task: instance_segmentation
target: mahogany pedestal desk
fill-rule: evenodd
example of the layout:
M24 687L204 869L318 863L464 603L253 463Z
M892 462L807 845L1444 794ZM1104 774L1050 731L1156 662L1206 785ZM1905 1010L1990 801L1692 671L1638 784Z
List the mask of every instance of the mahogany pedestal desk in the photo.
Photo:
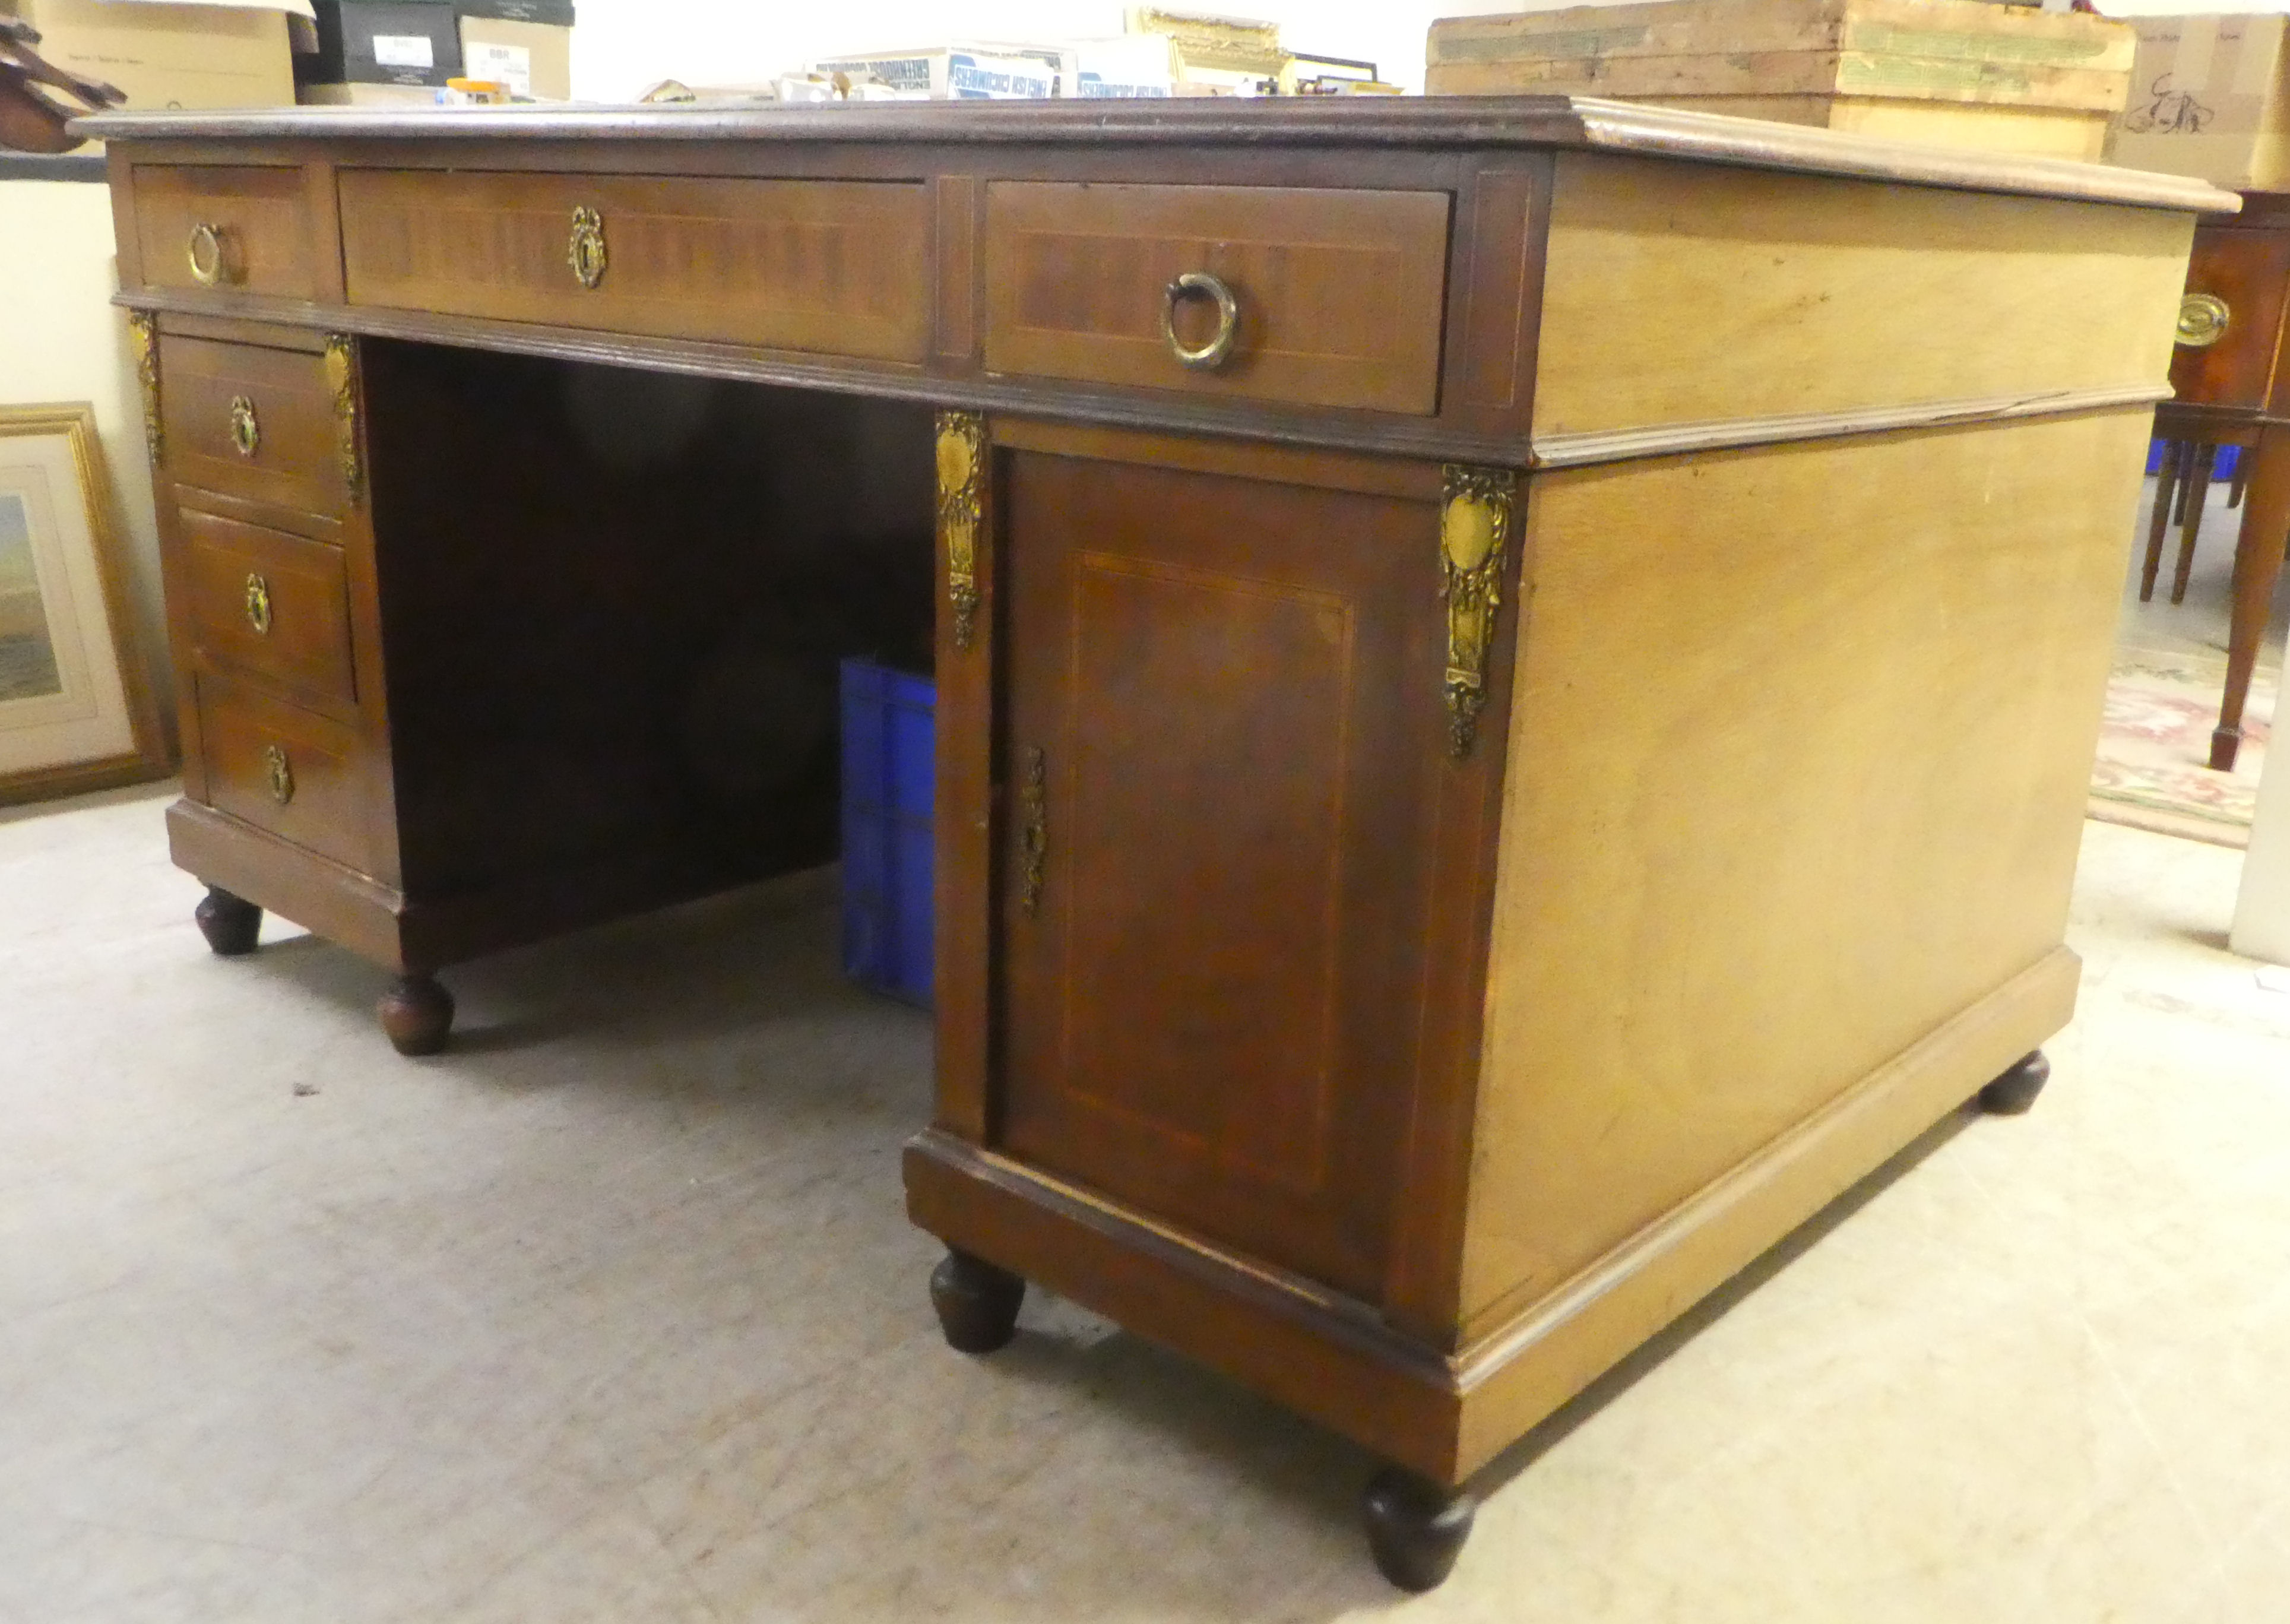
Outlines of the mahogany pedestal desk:
M2197 229L2170 375L2174 397L2157 410L2154 434L2170 443L2150 522L2141 585L2142 602L2154 591L2176 491L2182 534L2170 599L2183 599L2217 447L2239 445L2246 460L2236 481L2245 498L2233 568L2228 670L2208 764L2221 772L2235 769L2243 715L2290 535L2290 195L2246 192L2239 216L2201 223Z
M428 976L452 958L827 854L807 775L743 780L725 759L809 739L816 660L930 629L938 684L936 1115L906 1152L909 1211L952 1249L931 1284L949 1340L978 1352L1006 1341L1031 1278L1346 1433L1386 1461L1365 1501L1377 1558L1401 1585L1436 1584L1469 1530L1472 1474L1600 1372L1967 1097L2024 1109L2078 980L2062 931L2143 441L2166 371L2195 212L2235 201L2197 182L1583 100L1438 101L107 116L124 292L144 350L190 768L172 824L177 860L212 884L217 946L241 947L254 908L275 908L406 976L391 1018L420 1045L443 1035ZM597 362L717 380L648 393Z

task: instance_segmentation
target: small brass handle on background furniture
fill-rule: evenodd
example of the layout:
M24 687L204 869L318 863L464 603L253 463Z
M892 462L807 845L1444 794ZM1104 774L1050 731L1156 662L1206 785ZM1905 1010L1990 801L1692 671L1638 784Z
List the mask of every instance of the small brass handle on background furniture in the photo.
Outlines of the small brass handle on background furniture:
M270 794L278 805L284 806L291 802L296 790L293 776L285 749L276 742L263 747L262 758L267 772Z
M251 458L254 456L260 444L260 430L252 402L245 396L233 396L229 408L229 437L234 446L243 457Z
M266 579L260 572L250 572L246 578L244 590L244 609L247 620L257 634L268 636L273 623L272 601Z
M600 212L592 208L582 207L573 210L568 249L568 262L575 277L584 288L593 290L599 286L607 268L607 252Z
M189 268L195 279L202 285L212 286L236 279L232 271L224 240L228 228L206 222L197 222L190 228L187 248Z
M2208 293L2189 293L2183 296L2176 322L2175 340L2179 346L2196 348L2210 348L2225 336L2230 324L2230 309L2225 300Z
M1189 271L1173 279L1165 290L1160 320L1164 338L1173 356L1186 367L1202 371L1214 371L1228 359L1237 336L1239 316L1238 300L1228 284L1211 273ZM1197 295L1213 300L1218 311L1218 326L1210 341L1197 348L1187 348L1177 336L1174 316L1180 302Z
M1048 841L1046 813L1046 771L1045 752L1040 746L1029 746L1025 752L1025 773L1021 793L1022 821L1021 835L1021 908L1029 917L1037 915L1044 886Z

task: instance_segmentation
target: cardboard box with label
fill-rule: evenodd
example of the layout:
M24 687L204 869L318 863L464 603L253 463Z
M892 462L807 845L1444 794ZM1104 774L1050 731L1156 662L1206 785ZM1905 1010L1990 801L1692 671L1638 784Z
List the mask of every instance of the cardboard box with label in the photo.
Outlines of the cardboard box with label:
M451 0L316 0L317 51L296 59L296 78L307 100L312 86L364 84L437 88L461 73L460 48Z
M1007 99L1049 99L1056 93L1060 69L1051 62L1037 57L997 54L986 50L960 46L940 46L846 55L821 60L812 70L821 76L870 77L899 92L935 100Z
M2132 18L2139 36L2130 102L2110 132L2109 159L2123 166L2190 175L2233 189L2290 190L2290 84L2286 84L2286 36L2290 34L2290 20L2281 15L2212 14Z
M455 6L462 59L462 77L503 83L517 99L563 100L571 97L571 40L575 12L570 0L459 0Z
M40 52L48 61L75 73L114 85L124 93L128 110L231 108L289 105L295 100L289 18L311 19L311 0L220 0L214 4L159 4L150 0L0 0L0 12L14 15L41 34Z

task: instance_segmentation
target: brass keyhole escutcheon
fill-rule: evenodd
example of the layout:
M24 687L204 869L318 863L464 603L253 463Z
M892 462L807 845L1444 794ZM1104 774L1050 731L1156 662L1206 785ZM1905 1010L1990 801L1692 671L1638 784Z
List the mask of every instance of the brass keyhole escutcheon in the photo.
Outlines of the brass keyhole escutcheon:
M244 608L247 620L257 635L267 635L272 627L272 605L270 594L266 579L258 572L250 572L246 579L244 592Z
M573 211L567 260L575 276L584 288L594 290L600 284L607 267L607 252L601 216L596 209L582 207Z
M271 743L263 747L262 756L271 796L279 805L284 806L291 802L295 792L295 782L286 752L281 745Z
M242 456L251 459L257 453L260 442L260 432L252 402L246 396L236 396L231 401L229 410L229 436L234 446Z
M2227 302L2214 295L2198 292L2184 294L2176 322L2175 340L2179 346L2196 348L2209 348L2222 340L2229 331L2231 316Z
M231 279L224 240L226 228L208 222L198 222L190 227L187 252L190 272L200 285L213 286Z

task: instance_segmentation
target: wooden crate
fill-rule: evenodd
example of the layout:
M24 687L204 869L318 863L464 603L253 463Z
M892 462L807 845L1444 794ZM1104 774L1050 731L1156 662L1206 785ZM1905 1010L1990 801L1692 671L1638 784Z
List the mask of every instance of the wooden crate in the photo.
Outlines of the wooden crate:
M1440 20L1430 28L1427 89L1433 93L1584 93L1818 126L1893 139L2087 160L2101 157L2110 123L2127 101L2137 35L2130 26L2081 13L2047 13L1969 0L1670 0L1662 4L1588 6L1532 13Z

